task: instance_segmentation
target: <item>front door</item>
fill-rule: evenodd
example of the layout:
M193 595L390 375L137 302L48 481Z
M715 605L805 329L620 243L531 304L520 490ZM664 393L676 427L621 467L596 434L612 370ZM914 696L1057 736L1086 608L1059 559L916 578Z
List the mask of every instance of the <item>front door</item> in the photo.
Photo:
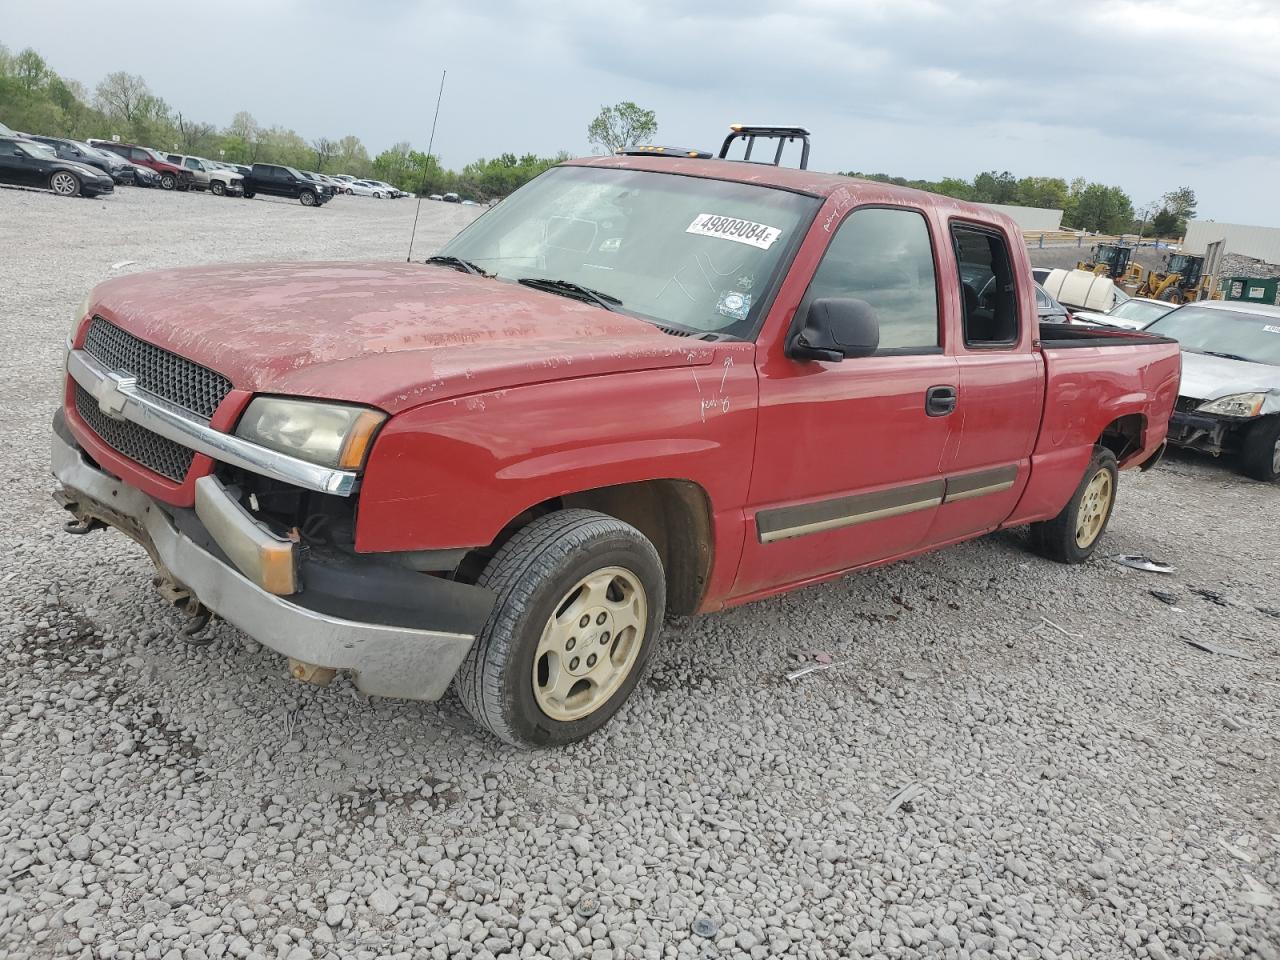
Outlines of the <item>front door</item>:
M35 182L37 162L22 146L12 141L0 141L0 181L14 184L29 185Z
M880 324L880 346L875 355L838 362L800 361L786 358L781 340L760 343L758 440L749 497L747 539L734 592L739 599L909 552L922 544L943 499L945 463L958 441L959 418L952 414L958 390L957 362L946 348L938 296L939 261L928 218L920 211L899 206L854 208L839 223L797 311L799 319L818 298L855 298L872 305Z

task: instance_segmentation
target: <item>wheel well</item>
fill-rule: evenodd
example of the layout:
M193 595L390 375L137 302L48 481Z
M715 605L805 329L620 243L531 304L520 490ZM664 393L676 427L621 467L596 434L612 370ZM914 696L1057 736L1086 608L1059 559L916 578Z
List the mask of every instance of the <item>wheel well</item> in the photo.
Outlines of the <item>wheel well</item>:
M1146 417L1141 414L1130 414L1115 419L1104 429L1098 440L1098 444L1110 450L1115 456L1119 464L1123 466L1127 460L1141 452L1144 447L1144 440L1146 429Z
M699 606L710 576L712 557L712 531L709 499L702 487L692 481L663 479L608 486L568 494L538 504L512 520L488 549L471 554L459 567L458 578L468 578L479 573L475 565L487 561L509 537L532 520L554 510L572 507L598 511L634 526L652 542L660 557L667 578L667 606L669 614L691 615Z

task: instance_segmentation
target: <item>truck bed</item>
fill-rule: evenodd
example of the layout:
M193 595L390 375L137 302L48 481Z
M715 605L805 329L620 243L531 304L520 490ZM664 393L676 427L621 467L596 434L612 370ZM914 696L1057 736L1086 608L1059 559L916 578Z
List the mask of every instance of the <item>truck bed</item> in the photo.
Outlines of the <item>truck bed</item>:
M1038 326L1041 349L1055 349L1093 347L1129 346L1148 344L1177 344L1174 340L1166 337L1133 331L1053 323L1042 323Z

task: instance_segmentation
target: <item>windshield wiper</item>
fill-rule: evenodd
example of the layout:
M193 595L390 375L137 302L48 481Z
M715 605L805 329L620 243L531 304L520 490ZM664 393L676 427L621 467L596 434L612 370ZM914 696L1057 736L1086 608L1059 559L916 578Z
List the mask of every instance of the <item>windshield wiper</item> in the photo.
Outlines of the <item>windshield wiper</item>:
M448 267L468 274L487 277L492 277L492 274L488 273L471 261L454 256L446 255L437 255L425 259L423 263Z
M1236 354L1207 350L1203 350L1202 354L1238 361L1250 362L1246 357Z
M592 303L607 310L615 311L617 307L622 305L622 300L609 294L570 281L535 277L527 277L516 280L520 284L553 293Z

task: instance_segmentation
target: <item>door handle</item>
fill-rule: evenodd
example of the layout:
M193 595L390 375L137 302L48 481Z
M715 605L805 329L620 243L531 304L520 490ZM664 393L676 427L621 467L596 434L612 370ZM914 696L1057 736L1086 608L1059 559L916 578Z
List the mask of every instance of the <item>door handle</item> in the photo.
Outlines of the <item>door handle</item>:
M948 385L936 385L927 389L925 397L925 409L928 416L933 417L939 417L951 414L956 408L958 397L956 387Z

